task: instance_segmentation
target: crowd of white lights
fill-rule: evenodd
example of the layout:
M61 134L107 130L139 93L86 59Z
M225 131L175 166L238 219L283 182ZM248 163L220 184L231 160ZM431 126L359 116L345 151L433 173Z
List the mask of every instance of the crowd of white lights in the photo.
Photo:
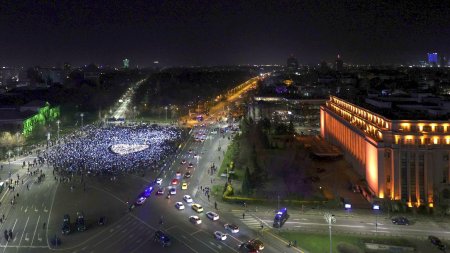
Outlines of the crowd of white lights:
M180 133L179 129L174 127L141 125L129 126L124 127L120 126L98 127L90 125L71 135L64 137L59 145L56 145L48 150L45 155L49 162L56 168L71 171L99 171L107 173L125 172L139 168L148 168L167 158L171 151L176 150L175 143L180 137Z

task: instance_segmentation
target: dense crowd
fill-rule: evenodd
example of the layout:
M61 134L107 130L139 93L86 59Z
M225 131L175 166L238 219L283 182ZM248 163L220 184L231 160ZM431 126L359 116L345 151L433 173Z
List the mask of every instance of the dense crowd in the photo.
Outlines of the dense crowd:
M174 127L165 127L153 125L136 125L127 127L117 126L100 127L92 126L87 126L75 133L65 137L60 141L60 145L56 145L48 149L43 155L47 160L57 171L76 172L81 172L97 174L104 174L108 175L126 173L153 167L165 159L170 153L176 149L176 143L180 136L180 131Z

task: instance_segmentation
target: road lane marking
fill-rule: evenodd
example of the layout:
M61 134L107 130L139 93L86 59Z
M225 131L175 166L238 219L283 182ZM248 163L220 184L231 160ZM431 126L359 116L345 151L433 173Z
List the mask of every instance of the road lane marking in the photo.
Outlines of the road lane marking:
M38 225L39 225L40 218L40 214L38 217L38 218L35 228L32 239L31 244L32 246L34 241L34 240Z
M204 231L200 229L201 230L198 230L190 234L191 236L194 235L199 232Z
M30 218L28 215L26 223L22 232L21 239L20 237L19 243L19 247L21 244L21 242L23 238L24 233L26 230L27 225L29 221L29 217ZM29 240L28 236L28 232L25 239L27 241Z

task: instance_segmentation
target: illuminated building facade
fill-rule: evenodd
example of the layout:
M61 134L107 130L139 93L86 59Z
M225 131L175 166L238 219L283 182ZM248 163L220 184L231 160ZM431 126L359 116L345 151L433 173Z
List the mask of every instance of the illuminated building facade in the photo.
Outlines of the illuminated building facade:
M332 95L325 105L321 106L321 136L326 140L342 148L346 158L353 166L360 175L364 177L371 192L370 198L388 198L394 200L402 200L410 206L428 205L431 207L438 201L438 197L443 190L450 188L449 156L450 152L450 123L449 118L438 120L403 119L397 117L389 118L367 109L363 106L354 104Z

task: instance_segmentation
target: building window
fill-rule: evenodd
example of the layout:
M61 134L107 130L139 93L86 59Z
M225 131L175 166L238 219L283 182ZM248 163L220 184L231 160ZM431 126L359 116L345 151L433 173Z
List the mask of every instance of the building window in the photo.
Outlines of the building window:
M431 126L423 126L423 131L426 132L431 132Z
M386 179L386 182L389 183L390 183L391 178L389 174Z

